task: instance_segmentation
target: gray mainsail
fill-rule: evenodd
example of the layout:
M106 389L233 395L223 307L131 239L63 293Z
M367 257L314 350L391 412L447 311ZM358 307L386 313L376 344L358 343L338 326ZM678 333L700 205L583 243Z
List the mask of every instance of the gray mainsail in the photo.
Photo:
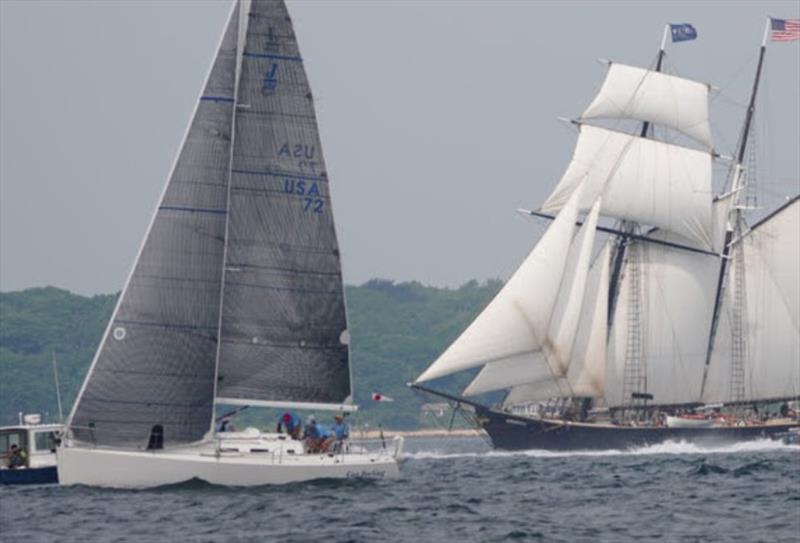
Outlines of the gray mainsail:
M224 281L220 352L218 364L217 397L218 403L281 404L292 403L337 404L347 403L351 395L347 328L339 251L333 220L329 187L311 93L289 14L282 0L254 0L250 6L238 91L228 217L228 240Z
M71 414L69 426L75 438L105 446L140 447L146 445L154 426L162 426L164 443L171 444L200 440L211 426L219 314L235 84L237 38L239 18L237 4L234 8L175 164L137 259Z

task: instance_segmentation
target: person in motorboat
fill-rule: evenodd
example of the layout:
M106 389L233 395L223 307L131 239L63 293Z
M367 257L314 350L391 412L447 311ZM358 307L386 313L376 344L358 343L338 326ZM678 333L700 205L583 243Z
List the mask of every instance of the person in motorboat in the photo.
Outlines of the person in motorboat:
M344 441L349 438L349 426L344 422L344 418L342 414L337 414L334 418L334 424L332 428L333 436L328 439L333 439L333 448L334 452L341 452L343 449Z
M334 440L330 439L333 435L327 428L322 425L318 425L314 416L310 416L307 420L304 435L307 453L322 453L326 452Z
M12 444L8 456L8 461L7 465L9 469L13 469L26 467L27 463L27 454L24 449L20 448L17 444Z
M279 419L276 430L276 433L282 433L285 428L286 433L293 439L299 440L302 432L302 421L296 414L286 411Z

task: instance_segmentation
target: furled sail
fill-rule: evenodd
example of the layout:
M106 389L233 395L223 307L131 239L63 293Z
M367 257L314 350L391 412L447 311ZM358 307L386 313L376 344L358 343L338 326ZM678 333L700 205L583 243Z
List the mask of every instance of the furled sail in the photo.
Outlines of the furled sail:
M744 360L745 400L790 398L800 396L800 196L795 198L756 226L739 241L732 252L734 258L744 258L745 286L742 307L744 322L743 330L746 348ZM733 400L730 396L732 352L732 335L731 318L735 303L736 274L740 267L734 263L729 266L729 275L703 401L708 402L721 402Z
M347 326L339 251L331 207L330 188L319 137L312 96L288 11L283 2L254 0L251 7L241 65L236 114L232 173L231 177L228 234L217 389L218 403L289 404L339 405L350 401L351 393Z
M709 115L708 85L668 74L617 63L610 63L606 78L598 94L582 115L583 120L599 118L622 119L631 119L653 123L677 130L711 148L712 144Z
M711 157L709 153L582 124L572 160L561 180L541 208L545 213L560 210L579 185L584 187L579 206L581 210L588 210L597 198L602 197L601 215L647 224L677 234L706 248L712 247L712 180Z
M565 376L572 343L580 314L599 209L599 202L597 202L584 223L575 235L567 255L564 271L553 312L549 319L548 329L542 347L542 352L530 353L486 364L464 391L464 395L473 395L485 392L507 388L517 384L550 381ZM530 297L534 299L538 297L538 284L532 282L528 288Z
M575 226L578 202L581 192L580 187L569 200L529 255L497 295L469 326L425 372L418 377L417 381L422 382L492 362L523 357L541 349L558 292ZM536 289L535 296L531 292L532 287Z
M238 9L235 5L173 169L137 259L71 414L69 426L74 438L102 446L145 447L155 426L161 426L165 445L200 440L210 427L213 413L213 395L231 141L237 41Z
M719 260L713 257L664 246L636 241L629 246L609 343L606 401L611 406L623 405L629 399L623 398L623 391L629 323L637 320L641 331L640 363L644 365L648 393L652 394L656 404L679 404L699 401L702 377L719 265ZM639 266L640 288L635 300L631 303L632 266ZM660 232L650 235L671 241L670 237Z

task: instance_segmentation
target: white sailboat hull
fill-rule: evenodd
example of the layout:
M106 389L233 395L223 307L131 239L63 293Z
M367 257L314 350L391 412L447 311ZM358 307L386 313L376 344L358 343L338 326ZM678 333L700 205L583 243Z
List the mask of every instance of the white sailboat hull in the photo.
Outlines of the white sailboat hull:
M59 482L64 485L80 484L94 486L119 487L150 487L174 484L197 479L216 485L235 486L255 486L294 483L317 479L341 479L360 478L387 479L399 477L399 458L403 443L402 440L391 443L391 449L372 453L324 454L287 454L280 449L273 452L229 451L222 450L210 442L192 448L152 451L131 451L71 446L63 446L58 449L58 462Z

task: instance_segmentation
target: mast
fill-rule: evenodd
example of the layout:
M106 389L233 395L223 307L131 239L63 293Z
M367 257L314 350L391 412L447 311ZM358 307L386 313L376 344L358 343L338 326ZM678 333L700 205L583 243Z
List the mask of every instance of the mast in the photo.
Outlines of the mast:
M630 221L622 220L619 229L625 232L617 238L617 246L614 257L613 266L609 288L608 307L608 315L607 319L609 334L613 324L613 317L616 305L621 274L623 264L627 246L630 242L634 227L634 223ZM655 71L660 72L662 67L667 37L669 33L670 24L666 24L662 36L661 44L657 57ZM641 124L640 137L646 137L650 127L650 123L646 121Z
M225 219L222 258L222 264L220 278L216 343L214 358L213 399L211 408L212 412L209 425L209 432L212 436L216 425L216 401L219 378L219 365L222 342L223 312L223 306L225 291L226 272L228 265L228 257L230 230L231 196L231 181L234 158L234 147L236 135L236 113L239 106L239 87L244 44L241 36L246 36L250 10L250 0L245 0L244 4L239 0L235 0L234 6L238 6L238 19L235 23L236 27L236 58L234 72L230 133L230 149L225 180L226 187L225 206ZM246 404L242 409L250 407Z
M58 409L59 417L59 422L62 423L64 422L62 405L62 401L60 391L60 384L58 374L56 358L54 349L51 349L51 354L52 364L54 375L54 380L56 392L57 405Z
M641 312L641 267L642 251L638 247L635 254L627 250L631 240L631 235L635 233L636 223L632 221L623 221L620 229L627 233L618 239L609 293L608 314L607 318L609 335L613 324L613 315L616 305L623 265L627 255L631 279L628 294L628 303L629 317L628 322L625 361L623 373L623 404L630 403L632 405L636 402L635 398L643 397L647 390L647 381L646 372L642 365L642 331L639 317ZM666 23L662 36L661 43L656 62L655 71L660 72L662 67L667 37L671 26ZM650 127L650 122L643 121L639 136L646 139Z
M701 398L704 393L719 320L721 306L731 249L731 241L735 234L740 235L742 231L743 214L739 202L739 193L743 185L744 169L742 165L744 161L748 138L755 109L756 98L763 66L771 19L767 17L766 23L759 55L758 63L742 133L740 140L731 188L732 199L732 220L728 221L723 245L712 319L700 392Z

